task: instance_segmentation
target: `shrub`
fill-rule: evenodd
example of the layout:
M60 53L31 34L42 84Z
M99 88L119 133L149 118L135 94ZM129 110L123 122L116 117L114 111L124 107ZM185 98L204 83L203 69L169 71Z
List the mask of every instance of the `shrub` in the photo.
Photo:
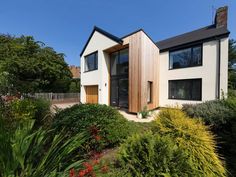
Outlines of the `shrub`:
M219 147L219 152L224 155L226 161L227 167L227 168L234 177L236 174L236 170L235 172L236 166L236 122L236 98L232 96L227 99L223 100L218 100L205 102L200 104L190 105L185 105L184 104L183 109L189 116L194 117L201 117L202 119L205 123L206 124L210 125L211 129L217 136L217 142Z
M126 120L117 110L111 107L105 105L89 104L82 104L78 105L75 105L69 108L63 110L56 114L53 126L58 133L64 128L65 131L68 137L73 136L73 135L85 130L91 135L94 136L99 135L98 139L99 139L105 147L111 147L120 142L130 134L132 129L130 129L131 123Z
M149 132L142 134L137 134L128 139L121 147L118 156L119 161L122 167L128 169L126 176L148 176L146 177L153 176L195 176L194 173L196 171L192 171L192 167L187 160L187 156L182 149L176 146L172 138L168 136L161 136Z
M153 127L152 133L145 133L141 135L135 135L130 138L121 146L118 157L121 163L121 167L128 168L128 174L131 176L226 176L226 172L220 159L216 152L214 137L205 125L198 119L190 119L186 114L179 110L173 109L163 109L158 116L155 122L156 127Z
M227 123L231 118L235 116L235 112L231 109L226 101L222 100L215 100L213 101L209 101L199 104L192 105L190 104L183 105L183 106L182 110L186 112L190 117L199 117L203 118L205 123L212 126L217 127L219 127Z
M177 146L184 150L188 157L188 163L192 165L193 173L199 174L201 176L226 176L226 172L220 159L216 152L216 144L214 138L214 136L202 122L201 120L197 119L192 119L185 114L185 113L180 110L174 109L165 109L161 111L156 120L157 127L154 129L161 135L167 135L172 137Z
M20 122L29 120L34 119L36 120L35 127L39 127L43 125L47 126L52 118L50 110L50 104L48 101L41 99L33 99L27 98L25 99L15 99L9 102L7 102L1 101L0 113L2 116L4 121L7 122L6 125L7 126L9 131L11 130L14 131L17 127Z

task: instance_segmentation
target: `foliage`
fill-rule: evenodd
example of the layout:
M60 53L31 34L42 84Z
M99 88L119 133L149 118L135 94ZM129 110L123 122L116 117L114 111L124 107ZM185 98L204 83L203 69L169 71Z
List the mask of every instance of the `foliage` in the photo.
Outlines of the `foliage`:
M139 176L137 177L146 176L191 176L195 176L194 172L191 165L187 160L187 154L185 154L183 150L176 145L171 137L167 136L160 136L156 134L152 134L151 131L143 134L137 134L128 139L125 143L121 146L119 154L119 159L121 166L129 169L125 176Z
M182 110L186 112L190 117L200 117L204 119L204 122L215 127L219 127L227 123L231 118L235 116L235 112L228 106L227 107L227 102L224 100L216 100L212 101L207 101L203 103L199 104L192 105L192 104L184 104Z
M230 172L231 174L235 176L236 174L236 170L235 172L236 166L236 99L234 96L234 94L230 94L229 98L224 100L219 100L193 105L184 105L183 109L189 116L194 117L201 117L202 119L205 123L210 125L211 129L217 136L217 142L219 147L219 152L224 155L227 166L227 168Z
M149 114L149 111L147 110L147 106L144 106L144 107L140 113L142 116L142 118L147 118Z
M55 115L55 119L53 124L53 128L58 132L59 132L64 128L67 136L69 137L82 131L87 131L90 137L92 135L93 140L92 141L96 138L106 147L111 147L122 141L125 138L132 132L131 125L117 110L111 107L105 105L89 104L79 104L81 105L76 105L61 111ZM96 135L100 135L97 138Z
M70 86L69 92L72 93L79 93L80 91L80 79L72 79Z
M130 138L122 145L118 156L122 167L128 168L128 176L226 176L226 172L221 161L216 152L215 147L216 147L214 137L205 125L198 119L191 119L185 115L182 111L175 109L163 109L156 118L155 125L153 128L152 133L149 132L135 135Z
M236 41L232 39L230 39L229 42L229 65L228 80L229 88L230 88L235 90L236 88L236 72L235 67L232 67L236 65Z
M17 128L18 124L24 121L30 120L34 119L36 122L34 127L38 127L42 126L47 127L50 125L52 117L50 110L50 104L48 101L41 99L33 99L27 98L25 99L15 99L11 101L7 102L1 101L0 113L3 117L3 121L5 122L8 129L8 131L13 131Z
M55 135L50 141L48 134L50 133L40 129L33 131L34 124L34 120L28 120L18 124L17 130L11 134L6 131L4 126L4 122L0 119L1 122L0 127L0 176L23 176L27 177L35 176L33 177L48 176L56 176L56 174L60 172L67 171L73 167L77 167L81 166L81 160L79 160L74 157L74 159L69 159L69 162L72 163L69 167L68 164L68 157L81 147L81 145L85 140L82 134L78 134L65 141L64 140L64 136L61 134Z
M30 36L13 37L8 35L0 35L0 72L4 77L0 78L0 82L1 88L4 92L11 93L19 92L23 93L36 92L64 92L68 90L70 82L72 75L67 65L64 60L64 55L56 52L51 48L46 46L42 43L34 40L34 38Z

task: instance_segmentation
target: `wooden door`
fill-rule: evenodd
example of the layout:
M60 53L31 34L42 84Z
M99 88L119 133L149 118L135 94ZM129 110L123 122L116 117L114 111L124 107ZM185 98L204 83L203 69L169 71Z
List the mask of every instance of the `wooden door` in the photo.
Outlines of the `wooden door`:
M98 87L97 85L95 86L88 86L84 87L86 88L86 103L90 103L97 104L98 102Z

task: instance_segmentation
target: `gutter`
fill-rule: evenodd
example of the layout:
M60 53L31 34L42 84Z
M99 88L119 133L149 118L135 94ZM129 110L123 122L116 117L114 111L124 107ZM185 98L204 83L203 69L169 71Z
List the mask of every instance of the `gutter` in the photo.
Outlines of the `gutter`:
M218 74L217 72L218 76L218 80L217 84L218 84L217 88L218 90L217 95L217 99L220 99L220 93L221 95L220 91L221 93L220 86L220 82L221 74L220 76L221 69L220 65L221 67L221 39L218 39Z

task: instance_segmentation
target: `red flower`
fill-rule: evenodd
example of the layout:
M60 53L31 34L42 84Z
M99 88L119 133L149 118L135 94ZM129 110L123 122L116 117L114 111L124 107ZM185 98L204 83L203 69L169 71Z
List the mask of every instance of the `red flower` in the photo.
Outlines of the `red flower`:
M100 139L101 141L101 136L97 135L95 136L95 140L99 141Z
M84 177L86 173L85 170L81 170L80 172L79 170L79 173L78 177Z
M71 170L70 168L69 174L70 172L69 176L71 177L75 177L75 171L73 167Z

